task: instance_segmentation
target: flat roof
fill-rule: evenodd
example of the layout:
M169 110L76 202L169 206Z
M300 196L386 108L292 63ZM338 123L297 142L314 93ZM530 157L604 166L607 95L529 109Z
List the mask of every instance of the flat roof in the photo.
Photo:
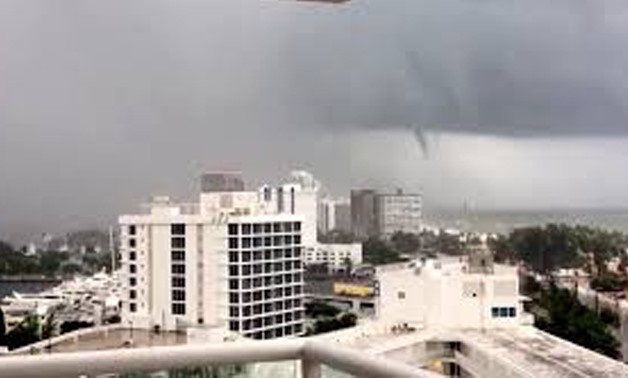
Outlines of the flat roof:
M458 331L462 341L472 347L476 347L484 351L492 358L497 358L526 372L528 376L545 377L609 377L628 377L628 366L622 363L549 334L533 327L522 327L514 329L491 329L484 332L478 330Z

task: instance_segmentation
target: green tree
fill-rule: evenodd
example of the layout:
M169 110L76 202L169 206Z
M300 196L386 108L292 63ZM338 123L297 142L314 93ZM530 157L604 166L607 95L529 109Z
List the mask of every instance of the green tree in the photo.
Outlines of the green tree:
M550 333L587 348L614 358L619 357L619 343L614 337L607 326L596 313L583 305L576 299L572 293L565 289L560 289L552 284L549 289L543 292L540 302L541 307L545 308L549 315L545 318L537 318L536 326Z
M363 244L363 252L364 262L375 265L379 265L397 262L405 261L395 249L391 248L384 240L373 237L366 240Z
M4 314L2 309L0 306L0 346L6 346L6 326Z
M393 248L400 253L405 254L417 252L420 244L418 236L414 234L398 231L393 234L390 240Z
M42 338L43 339L47 339L56 336L57 323L56 320L55 312L53 311L54 312L50 312L46 318L46 320L42 326L41 334Z
M40 341L40 329L39 322L35 316L28 316L25 320L13 328L6 336L7 345L10 350L22 347Z

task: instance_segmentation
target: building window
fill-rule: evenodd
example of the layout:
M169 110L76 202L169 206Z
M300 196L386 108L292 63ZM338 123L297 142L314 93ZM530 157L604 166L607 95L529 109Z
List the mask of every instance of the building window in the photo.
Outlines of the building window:
M130 312L135 313L137 310L137 304L135 303L131 303L130 302L129 307Z
M238 276L239 272L238 271L238 266L230 266L229 268L229 272L230 276Z
M246 237L242 239L242 247L245 248L250 248L251 246L251 238Z
M179 249L184 249L185 247L185 238L181 237L173 237L171 240L171 246L174 250L174 248Z
M129 280L129 285L133 287L137 285L137 279L135 277L131 277Z
M251 306L246 306L244 307L243 308L243 316L247 317L251 315L252 310Z
M185 274L185 265L181 264L174 264L171 266L171 270L172 274Z
M492 307L491 310L491 314L493 318L512 318L516 317L516 308L514 307Z
M244 292L242 296L243 303L247 303L251 302L251 293L249 292Z
M172 285L172 287L185 287L185 279L181 277L173 277L171 281Z
M229 295L230 303L235 304L237 304L239 301L239 295L236 293L230 293Z
M239 331L239 323L236 321L231 321L230 324L230 330L233 331Z
M172 290L172 300L175 301L185 301L185 291L183 290Z
M231 235L237 235L238 233L238 225L236 224L229 224L228 227L228 234Z
M136 257L136 252L134 251L130 251L129 254L129 260L134 261L136 260L137 256Z
M230 317L238 317L239 315L239 308L234 306L233 306L231 307L230 308Z
M137 266L134 264L130 264L129 267L129 272L133 274L137 272Z
M251 234L251 225L249 224L243 224L242 227L242 234L248 235Z
M238 262L238 252L235 252L231 251L230 253L229 251L229 262L233 263Z
M136 239L134 238L132 238L128 240L129 244L130 249L131 248L135 248L136 246Z
M177 315L185 315L185 304L183 303L172 303L172 314Z
M253 232L254 234L258 234L262 233L262 225L260 224L254 224L253 227Z
M238 248L238 239L236 238L229 238L229 248L234 249Z
M129 293L129 298L132 299L136 299L137 295L137 294L136 290L130 290Z
M185 252L183 251L172 251L171 253L171 257L172 261L184 261L185 259Z
M301 223L299 222L294 222L293 225L294 231L297 232L301 231Z
M272 224L269 223L265 223L264 226L264 232L267 233L271 233L272 231Z
M399 300L400 299L405 299L406 297L406 293L403 291L399 291L397 296Z
M229 280L229 288L232 290L237 290L238 288L238 280L236 279L233 279Z
M128 234L133 236L136 235L136 226L134 225L130 225L128 228Z
M185 225L183 224L172 224L171 227L171 234L174 235L185 235Z

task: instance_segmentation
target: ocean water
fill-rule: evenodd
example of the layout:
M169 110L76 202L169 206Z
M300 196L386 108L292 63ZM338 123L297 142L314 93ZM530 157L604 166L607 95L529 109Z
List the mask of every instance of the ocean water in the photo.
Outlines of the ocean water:
M515 228L552 223L564 223L572 225L580 224L628 233L628 209L590 209L586 210L552 210L534 211L530 210L520 211L493 211L475 212L471 211L463 212L436 212L425 215L426 222L430 225L442 228L454 228L464 231L472 231L498 233L507 233Z

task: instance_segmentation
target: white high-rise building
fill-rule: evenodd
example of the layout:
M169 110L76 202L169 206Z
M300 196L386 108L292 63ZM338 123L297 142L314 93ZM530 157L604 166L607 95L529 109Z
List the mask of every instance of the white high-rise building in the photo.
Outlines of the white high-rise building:
M265 207L279 213L298 214L303 216L302 244L309 247L314 246L317 241L318 207L320 184L310 173L303 171L295 171L291 173L291 178L287 183L274 187L267 185L263 186L258 190Z
M297 213L268 207L257 192L240 191L237 179L215 180L206 178L199 204L173 204L166 198L159 198L150 204L145 214L124 215L119 218L121 230L121 267L124 277L123 321L132 327L174 329L221 327L248 337L266 339L301 334L303 330L303 259L302 254L304 217ZM211 186L222 181L226 185Z

